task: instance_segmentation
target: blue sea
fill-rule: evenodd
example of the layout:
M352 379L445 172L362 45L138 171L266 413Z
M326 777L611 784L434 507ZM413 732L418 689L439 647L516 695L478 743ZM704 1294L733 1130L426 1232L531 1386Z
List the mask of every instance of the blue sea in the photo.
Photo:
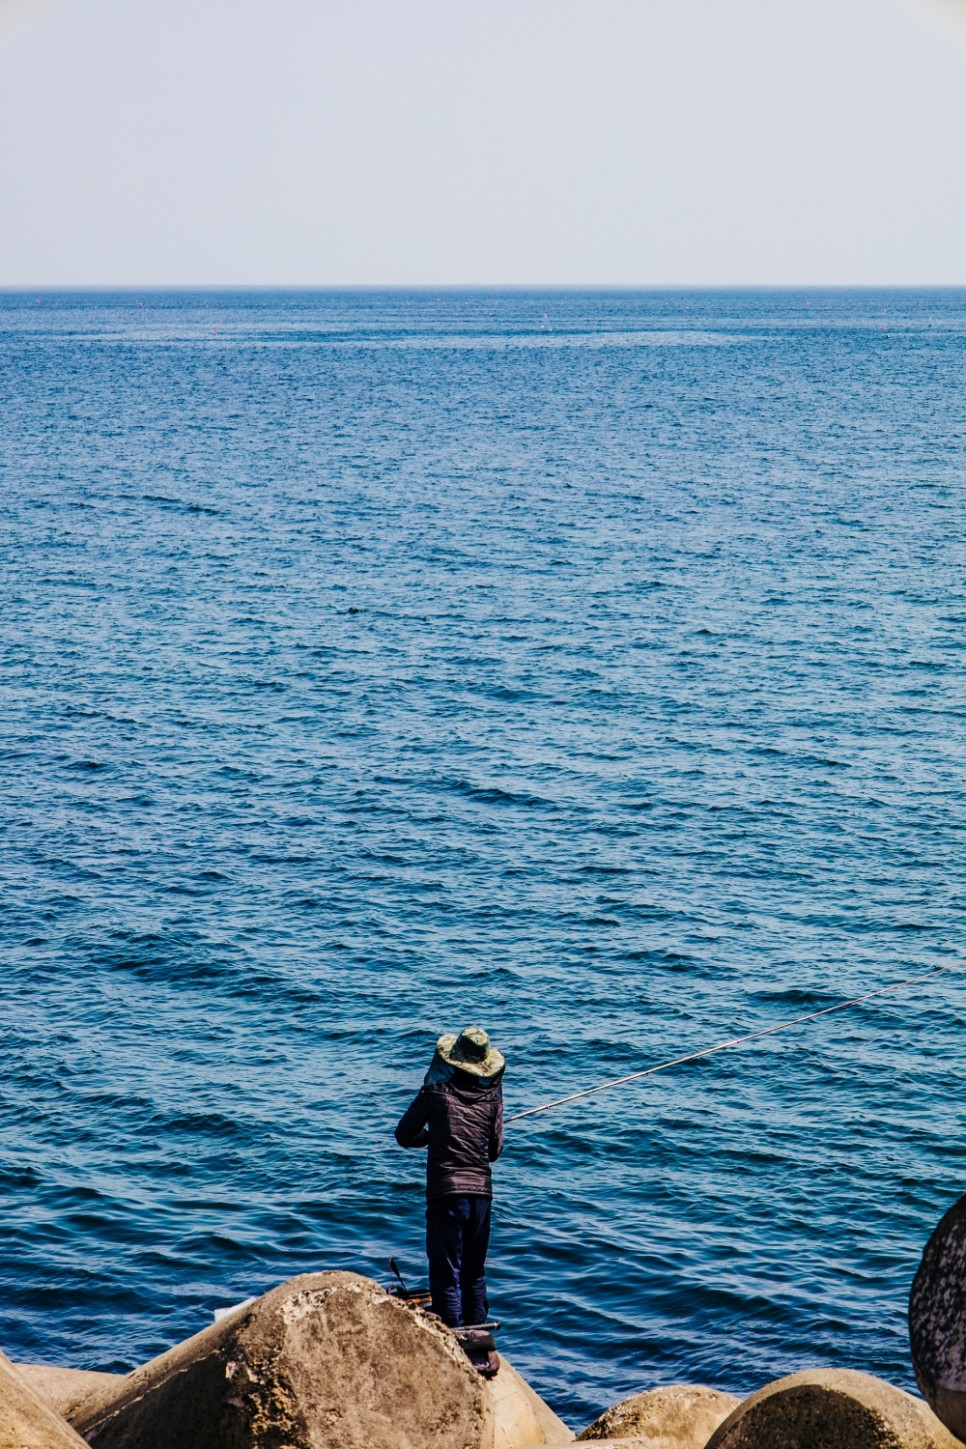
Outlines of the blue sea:
M0 675L2 682L0 1093L0 1346L13 1359L124 1371L207 1325L214 1310L304 1271L348 1267L388 1282L387 1257L423 1278L422 1156L395 1148L392 1127L422 1080L437 1033L481 1023L507 1055L508 1113L957 961L966 907L966 292L247 292L0 296ZM742 1394L805 1366L853 1367L912 1385L905 1317L910 1283L928 1234L965 1187L964 977L954 974L511 1126L498 1169L489 1283L503 1351L575 1428L624 1395L671 1382L703 1382Z

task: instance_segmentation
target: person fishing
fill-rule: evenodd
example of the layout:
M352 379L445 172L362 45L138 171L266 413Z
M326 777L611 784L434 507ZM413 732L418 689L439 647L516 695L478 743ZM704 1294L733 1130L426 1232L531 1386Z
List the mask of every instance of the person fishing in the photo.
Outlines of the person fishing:
M490 1231L492 1192L491 1163L498 1159L504 1145L502 1083L506 1059L480 1027L467 1027L459 1034L441 1035L421 1089L394 1129L396 1141L402 1148L428 1147L426 1195L426 1242L432 1310L451 1328L485 1324L489 1312L485 1268Z

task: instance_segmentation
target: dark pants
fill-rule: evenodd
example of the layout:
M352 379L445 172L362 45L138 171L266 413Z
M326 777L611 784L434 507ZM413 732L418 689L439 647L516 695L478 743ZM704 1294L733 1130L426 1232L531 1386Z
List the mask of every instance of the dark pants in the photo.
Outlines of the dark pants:
M433 1311L449 1326L481 1324L487 1320L488 1304L484 1272L490 1229L491 1198L479 1195L448 1195L426 1203L427 1236L426 1240Z

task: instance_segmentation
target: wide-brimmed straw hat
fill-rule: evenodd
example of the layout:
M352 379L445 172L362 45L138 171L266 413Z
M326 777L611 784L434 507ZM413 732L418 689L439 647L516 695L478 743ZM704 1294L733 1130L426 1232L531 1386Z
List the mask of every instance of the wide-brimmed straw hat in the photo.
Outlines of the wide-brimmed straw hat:
M439 1055L448 1065L481 1077L493 1077L505 1067L505 1059L502 1054L491 1042L487 1032L478 1027L467 1027L461 1031L458 1037L454 1034L445 1034L438 1039L436 1048Z

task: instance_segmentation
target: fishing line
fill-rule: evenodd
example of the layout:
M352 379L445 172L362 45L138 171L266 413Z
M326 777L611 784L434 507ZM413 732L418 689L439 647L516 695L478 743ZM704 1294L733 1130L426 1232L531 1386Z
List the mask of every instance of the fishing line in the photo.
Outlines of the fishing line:
M677 1066L721 1052L811 1021L828 1014L846 1009L879 996L925 982L936 975L957 970L958 966L935 967L925 975L880 987L856 997L766 1028L735 1037L706 1048L618 1078L610 1080L513 1114L505 1118L506 1123L521 1120L592 1095L648 1077Z

